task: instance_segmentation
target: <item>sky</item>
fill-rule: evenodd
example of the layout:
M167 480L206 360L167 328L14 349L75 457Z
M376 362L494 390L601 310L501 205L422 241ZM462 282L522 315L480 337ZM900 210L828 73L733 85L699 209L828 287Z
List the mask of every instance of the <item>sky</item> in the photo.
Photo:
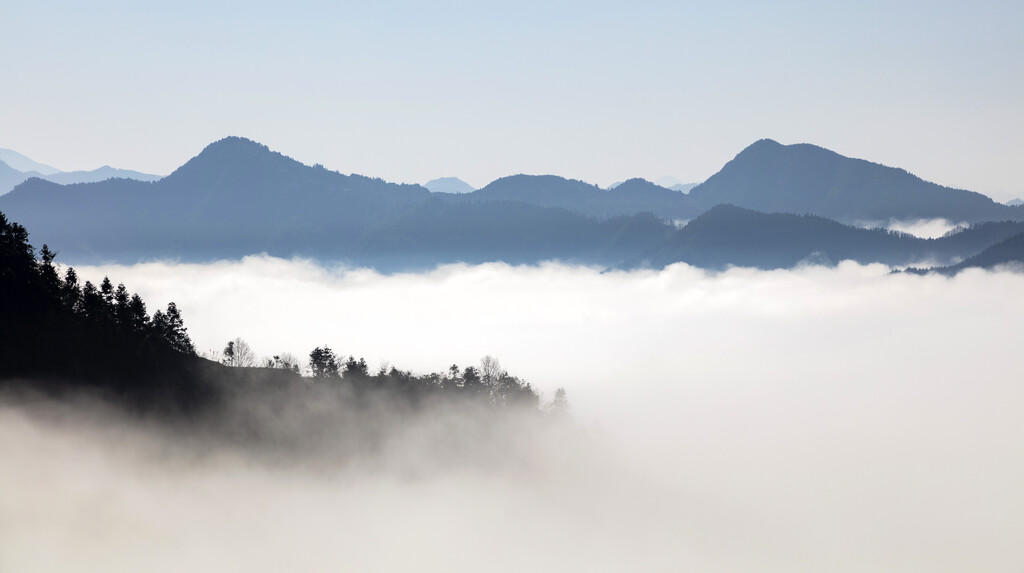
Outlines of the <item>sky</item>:
M1024 5L1018 2L674 2L417 2L400 0L375 2L226 3L222 2L11 2L0 24L0 53L5 54L0 87L0 145L64 170L92 169L104 164L166 175L214 141L232 134L252 138L303 162L403 182L423 182L439 176L457 176L477 187L511 173L555 174L605 185L634 176L702 181L757 138L814 143L846 155L904 168L932 182L979 191L1001 201L1024 195L1016 170L1024 151L1024 33Z

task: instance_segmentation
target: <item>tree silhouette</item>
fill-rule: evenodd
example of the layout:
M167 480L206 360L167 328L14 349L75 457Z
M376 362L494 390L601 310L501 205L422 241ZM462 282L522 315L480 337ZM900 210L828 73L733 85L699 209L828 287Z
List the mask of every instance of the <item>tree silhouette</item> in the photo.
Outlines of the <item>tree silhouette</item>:
M223 352L223 356L222 363L228 366L237 367L252 367L256 365L256 355L250 346L240 337L228 342Z
M184 325L181 315L176 303L169 302L166 312L158 310L154 315L152 321L154 329L158 336L169 343L171 347L180 352L188 354L195 354L195 348L187 333L187 329Z
M309 369L311 377L318 380L334 379L338 378L339 368L337 356L328 346L317 347L309 354Z

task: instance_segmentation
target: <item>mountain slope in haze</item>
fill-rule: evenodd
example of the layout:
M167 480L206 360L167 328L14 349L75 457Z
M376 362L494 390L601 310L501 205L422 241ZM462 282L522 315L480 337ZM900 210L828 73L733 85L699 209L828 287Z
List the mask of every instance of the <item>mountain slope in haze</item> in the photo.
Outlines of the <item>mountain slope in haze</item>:
M114 178L129 179L141 181L155 181L161 179L163 176L144 173L132 170L115 168L108 166L104 166L90 171L79 171L61 172L48 175L41 178L63 185L70 184L96 182Z
M1024 231L1024 222L988 222L936 239L922 239L907 234L879 229L866 229L845 225L819 216L776 213L763 213L730 205L718 205L673 233L665 242L623 265L628 268L643 266L661 268L678 261L708 269L722 269L730 266L753 267L764 269L790 268L804 262L815 264L833 264L843 260L894 265L906 265L925 260L948 262L972 255L993 244Z
M0 160L0 195L4 194L31 177L41 177L42 174L35 172L26 173L18 170L10 166L4 162Z
M687 193L699 183L684 183L671 176L665 176L654 181L654 184L672 190ZM612 186L613 187L622 183L620 182Z
M691 190L699 185L699 183L680 183L669 186L668 188L672 190L684 193L689 193Z
M707 181L693 189L689 195L705 209L724 203L764 212L813 214L845 222L943 218L953 221L973 222L1024 218L1024 211L1016 211L978 193L946 187L925 181L903 170L845 157L827 149L807 144L783 145L765 138L746 148Z
M427 199L431 193L420 186L398 185L356 175L347 176L318 167L309 167L250 140L234 137L215 142L170 175L153 183L121 179L64 186L33 178L0 198L0 208L27 226L71 260L92 262L107 260L131 262L156 256L200 260L237 257L262 252L283 256L301 254L305 249L348 245L379 220Z
M422 185L433 193L441 193L460 194L473 192L475 189L467 183L456 177L441 177L427 182Z
M591 217L605 218L649 212L666 219L682 219L694 217L702 211L687 195L658 186L642 179L631 179L607 190L586 182L549 175L515 175L499 179L472 193L461 196L457 199L477 202L494 201L513 201L526 203L537 206L561 208Z
M1014 266L1024 271L1024 231L990 246L979 253L975 254L956 264L942 267L934 267L929 269L913 268L907 269L907 272L918 274L926 274L932 272L948 275L954 275L963 270L971 268L978 268L991 270L999 266L1009 265Z
M47 174L37 171L22 171L14 168L0 160L0 195L6 194L18 185L33 177L64 185L71 184L101 181L114 178L132 179L142 181L157 181L161 176L143 173L131 170L113 168L109 166L105 166L89 171L60 172L55 170Z
M371 266L388 271L429 267L442 262L502 260L526 264L552 258L583 264L610 264L620 260L643 261L659 267L679 260L714 269L728 264L771 268L793 265L812 255L830 261L845 259L903 265L931 259L943 265L976 253L1011 234L1012 224L991 224L933 242L892 233L850 228L822 217L774 216L734 207L703 207L727 179L749 175L750 155L773 157L783 148L798 147L802 156L779 178L818 181L823 170L807 168L805 148L761 141L742 153L716 176L688 195L636 178L609 190L556 176L510 176L467 194L432 193L420 185L401 185L358 175L345 175L316 166L308 166L245 138L229 137L214 143L166 177L154 182L117 179L63 186L34 177L0 198L0 209L32 228L39 237L72 263L133 262L156 258L201 261L236 258L262 252L281 257L304 256ZM898 176L927 187L922 195L932 199L952 193L959 200L977 195L954 190L939 191L901 171L847 159L819 148L810 148L810 158L824 157L855 174L841 177L841 182L862 181L861 170ZM778 191L777 208L792 207L808 197L769 177L764 188ZM837 198L862 187L835 184ZM1024 215L1024 207L998 206L1003 214ZM693 220L677 233L667 221Z
M48 165L37 162L24 155L9 149L0 149L0 160L16 170L26 173L37 173L43 176L59 173L60 170Z
M674 228L648 213L602 219L589 218L560 208L542 207L514 201L466 202L453 203L433 198L384 225L371 229L353 248L351 258L356 264L369 264L381 270L426 269L441 263L502 261L511 264L531 264L546 260L559 260L567 263L608 265L658 244L670 235Z
M502 260L526 263L555 258L588 264L612 262L658 244L672 229L651 215L598 220L565 210L510 201L459 201L457 196L433 194L421 186L395 184L356 175L344 175L315 166L311 168L257 143L241 138L228 138L212 144L166 178L150 183L119 179L65 187L34 178L0 199L0 208L27 224L67 260L88 262L115 261L129 263L152 258L170 258L201 261L237 257L262 252L281 257L308 256L326 260L340 260L387 270L429 267L441 262ZM653 193L676 194L658 187Z

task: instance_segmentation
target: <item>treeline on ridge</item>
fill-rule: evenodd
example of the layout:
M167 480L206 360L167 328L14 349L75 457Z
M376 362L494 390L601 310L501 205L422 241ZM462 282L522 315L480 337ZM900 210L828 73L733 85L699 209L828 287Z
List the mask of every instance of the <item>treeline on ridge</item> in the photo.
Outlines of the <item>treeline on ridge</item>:
M385 366L372 374L363 358L337 356L329 347L318 347L310 353L307 378L301 375L297 359L279 355L258 365L242 339L230 342L216 362L197 355L175 302L149 316L143 298L106 278L97 286L88 281L81 285L74 268L59 269L54 254L45 244L38 254L29 242L27 229L0 214L0 385L56 393L83 390L95 391L133 408L177 414L210 410L237 398L264 400L277 396L290 399L326 389L346 398L351 406L385 398L412 407L430 400L467 401L493 408L539 409L540 397L528 383L502 369L497 360L486 356L479 367L450 367L447 372L421 375ZM565 409L564 391L560 390L549 408Z

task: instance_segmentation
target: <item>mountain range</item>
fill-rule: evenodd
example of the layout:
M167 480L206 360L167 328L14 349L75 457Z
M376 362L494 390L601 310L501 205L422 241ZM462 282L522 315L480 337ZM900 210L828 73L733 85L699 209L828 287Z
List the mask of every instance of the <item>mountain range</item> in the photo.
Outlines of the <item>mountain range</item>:
M0 162L4 163L15 170L27 173L34 172L44 176L60 172L60 170L48 165L37 162L26 156L13 150L0 148Z
M820 216L783 213L763 213L727 204L719 204L673 233L663 242L621 266L628 268L645 267L662 268L677 261L708 269L723 269L729 266L741 266L765 269L791 268L802 263L831 265L844 260L852 260L862 263L882 263L893 266L906 266L926 262L945 264L971 256L989 246L1024 232L1024 222L1013 221L981 223L954 231L940 238L926 239L899 232L877 228L867 229L846 225Z
M909 268L905 270L917 274L926 274L932 272L947 275L952 275L969 268L979 268L989 270L1002 266L1009 266L1024 270L1024 231L994 244L956 264L929 268Z
M980 194L927 183L905 171L843 156L812 145L785 145L762 139L741 152L718 173L686 194L635 178L607 190L586 182L549 175L511 175L468 193L432 192L423 186L399 184L307 166L255 142L231 136L214 143L166 177L153 182L123 179L65 185L33 177L0 198L0 211L31 229L38 243L46 242L72 263L126 262L157 258L199 261L238 257L261 252L283 257L302 256L369 266L386 271L430 267L442 262L502 260L520 264L552 259L584 264L658 267L680 261L711 268L738 265L778 268L806 261L835 262L844 259L902 265L928 260L951 265L1023 230L1018 224L976 225L958 235L930 241L887 231L860 229L843 223L934 217L973 222L1024 220L1024 208L999 204ZM692 220L679 230L675 222Z
M9 149L0 149L0 195L7 193L23 182L31 178L37 178L60 184L70 184L92 182L97 182L114 178L134 179L141 181L157 181L161 176L149 174L131 170L114 168L109 166L104 166L94 170L64 172L45 164L39 163L21 154Z

